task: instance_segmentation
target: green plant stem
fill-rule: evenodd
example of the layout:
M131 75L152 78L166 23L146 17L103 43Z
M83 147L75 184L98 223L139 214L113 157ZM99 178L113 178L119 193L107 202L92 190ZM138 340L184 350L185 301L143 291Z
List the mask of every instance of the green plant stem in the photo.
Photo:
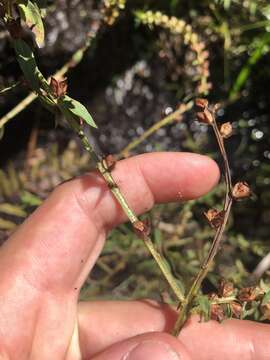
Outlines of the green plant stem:
M100 173L103 177L107 184L110 190L120 205L129 220L133 224L139 221L138 217L136 215L130 207L120 190L113 177L109 168L106 164L106 160L100 160L98 156L90 144L86 136L83 131L75 121L69 121L70 126L77 134L80 138L83 146L85 150L89 152L96 165L96 166ZM143 239L145 245L159 267L160 270L170 286L178 300L181 302L185 299L181 289L178 285L170 270L167 265L165 260L161 256L156 249L150 237L145 235Z

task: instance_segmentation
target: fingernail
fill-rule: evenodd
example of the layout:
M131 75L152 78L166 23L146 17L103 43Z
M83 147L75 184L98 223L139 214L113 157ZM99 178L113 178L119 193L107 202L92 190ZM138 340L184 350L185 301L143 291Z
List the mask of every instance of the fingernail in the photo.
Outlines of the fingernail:
M132 349L129 353L124 356L123 360L147 360L151 359L160 360L180 360L180 359L177 353L167 344L162 342L154 341L148 340L150 341L145 341L139 344Z

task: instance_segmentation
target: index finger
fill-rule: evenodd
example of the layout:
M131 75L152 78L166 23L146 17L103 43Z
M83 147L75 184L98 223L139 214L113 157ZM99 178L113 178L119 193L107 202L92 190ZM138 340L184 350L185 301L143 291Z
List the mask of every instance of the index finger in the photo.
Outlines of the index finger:
M107 230L126 220L126 217L103 179L96 171L87 175L64 184L57 188L39 209L28 219L2 248L0 262L0 270L3 277L5 272L16 272L23 273L26 280L39 289L65 289L69 291L73 289L79 290L98 256L103 246ZM117 163L113 175L123 194L136 214L140 214L150 209L155 202L167 202L195 198L209 191L218 181L219 174L217 166L214 161L204 156L186 153L155 153L137 156Z

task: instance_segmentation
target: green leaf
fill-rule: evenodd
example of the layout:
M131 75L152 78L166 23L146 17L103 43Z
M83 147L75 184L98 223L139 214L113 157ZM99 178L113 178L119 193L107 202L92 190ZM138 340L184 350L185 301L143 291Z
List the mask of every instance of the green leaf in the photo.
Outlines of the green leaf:
M34 55L31 49L27 44L27 43L20 39L14 41L14 47L20 67L26 79L30 84L33 90L39 92L39 78L38 76L39 72L35 59Z
M92 127L97 128L97 126L94 121L92 117L84 105L66 95L60 99L59 98L58 103L60 107L64 107L64 109L70 111L68 112L72 114L79 118L83 119L86 123Z
M265 305L269 303L270 301L270 291L268 291L264 296L262 300L262 305Z
M238 75L234 83L230 92L229 98L232 100L235 100L246 83L250 75L253 68L264 55L269 52L269 48L266 48L266 45L270 43L270 35L269 33L265 33L265 34L259 42L256 47L253 51L245 65L243 66Z
M211 305L208 297L204 295L197 297L196 302L198 303L201 313L203 316L204 320L209 320L210 314L210 309Z
M29 206L39 206L42 202L42 200L40 198L33 194L25 190L21 196L21 201L22 201L24 205Z
M20 14L21 17L26 24L29 28L34 33L37 45L40 47L44 44L44 40L45 36L44 31L44 27L42 19L41 12L36 2L32 2L28 0L20 0L17 3Z

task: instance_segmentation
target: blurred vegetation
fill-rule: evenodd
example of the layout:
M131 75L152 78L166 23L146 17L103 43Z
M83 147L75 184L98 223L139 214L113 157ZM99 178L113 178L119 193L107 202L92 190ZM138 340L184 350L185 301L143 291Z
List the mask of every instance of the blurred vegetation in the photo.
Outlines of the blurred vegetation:
M99 34L79 65L68 73L69 92L86 104L99 127L94 140L101 152L117 154L134 139L181 104L209 92L210 102L220 102L219 122L232 121L235 134L227 143L234 180L243 179L249 182L255 192L250 202L239 203L234 207L222 252L218 255L212 272L205 281L203 291L215 291L221 276L241 287L257 281L255 267L270 251L269 233L270 217L270 148L269 137L270 91L270 6L268 0L218 0L190 1L184 0L150 1L135 0L127 2L126 8L109 15L108 24ZM59 183L89 170L90 159L82 150L72 134L63 126L55 128L55 118L35 102L7 124L0 145L0 237L3 242L16 227L49 193ZM149 296L155 298L166 296L167 287L140 240L136 239L129 225L122 225L111 233L99 261L82 291L81 298L133 298ZM221 184L210 194L197 201L157 206L148 214L153 227L155 244L165 256L182 286L189 283L198 270L201 261L207 252L213 232L203 218L202 212L222 201L224 190ZM83 43L92 23L99 15L98 9L99 1L89 0L59 0L49 3L45 19L46 35L45 45L38 53L42 70L47 76L57 71ZM207 128L196 121L193 112L189 110L180 120L160 129L134 149L132 153L167 150L205 153L220 161L214 140ZM28 94L27 85L12 86L22 80L6 30L0 24L0 89L13 88L0 94L0 112L2 116ZM266 268L263 277L269 280L270 271Z

